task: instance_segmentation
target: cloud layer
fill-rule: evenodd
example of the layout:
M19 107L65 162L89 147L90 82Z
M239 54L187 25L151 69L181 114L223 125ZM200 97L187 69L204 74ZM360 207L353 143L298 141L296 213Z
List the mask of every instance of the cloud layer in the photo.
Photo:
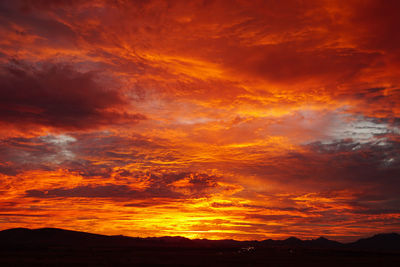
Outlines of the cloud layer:
M377 232L398 231L400 214L400 74L400 41L396 32L400 25L397 1L284 1L150 1L21 1L0 2L0 101L0 220L2 228L48 226L111 234L142 236L179 235L190 237L250 239L331 236L347 241Z

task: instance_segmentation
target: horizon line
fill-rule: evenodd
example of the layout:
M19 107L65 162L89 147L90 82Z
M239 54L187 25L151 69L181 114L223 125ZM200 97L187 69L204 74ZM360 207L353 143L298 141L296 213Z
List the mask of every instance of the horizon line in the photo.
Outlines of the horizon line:
M328 239L326 240L337 242L341 244L349 244L354 243L360 240L365 239L371 238L380 235L386 235L395 234L400 236L400 232L385 232L373 234L369 235L370 236L358 237L355 241L347 242L343 242L332 239L322 236L316 238L310 239L304 239L294 236L290 236L284 239L276 239L268 238L260 240L252 239L254 240L246 240L224 239L219 239L197 238L190 238L182 236L176 235L168 236L149 236L145 237L131 236L119 234L115 235L101 234L96 233L77 230L72 230L63 228L51 227L32 228L20 227L13 227L15 228L2 229L0 232L11 230L21 229L33 231L38 230L43 230L47 229L67 231L74 232L83 233L102 236L111 237L124 237L142 239L149 239L154 238L152 239L163 238L182 238L193 241L197 240L218 241L223 241L246 242L261 242L269 240L276 241L284 241L293 238L297 239L301 241L312 241L321 238Z

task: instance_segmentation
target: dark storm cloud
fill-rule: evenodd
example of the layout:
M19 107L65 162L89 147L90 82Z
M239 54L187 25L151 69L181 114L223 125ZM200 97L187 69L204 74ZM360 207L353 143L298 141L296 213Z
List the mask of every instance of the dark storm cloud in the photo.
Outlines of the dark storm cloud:
M172 191L168 188L160 186L155 186L152 188L148 188L142 191L133 189L126 185L106 184L108 185L91 185L79 186L72 188L55 188L47 190L34 190L36 189L26 191L26 197L43 198L68 198L72 197L93 198L137 199L143 199L156 197L163 198L180 198L183 196L176 192Z
M149 185L145 188L140 190L138 189L132 189L128 184L121 185L109 183L105 185L84 185L71 188L64 188L62 187L37 190L37 189L26 190L25 197L42 198L67 198L74 197L93 198L138 199L162 198L179 199L203 197L210 193L209 189L217 189L221 190L215 182L216 178L203 174L180 173L180 174L151 175L147 178L138 178L141 179L148 179ZM174 184L178 181L185 181L185 183L181 185Z
M69 133L72 135L55 135L49 134L45 136L35 137L13 137L0 140L0 173L11 175L15 175L24 171L31 170L54 170L60 167L83 177L95 177L110 178L113 172L113 167L118 167L122 168L128 164L146 160L149 156L147 152L163 148L163 146L159 144L160 140L152 140L136 134L124 137L102 132L92 132L90 133ZM127 170L120 169L117 177L130 177L135 176Z
M118 158L122 159L135 158L135 151L143 149L155 150L156 149L164 148L162 144L160 144L161 140L155 140L147 138L138 134L133 134L129 136L120 136L109 134L102 132L94 132L90 133L74 134L74 137L79 141L71 145L71 150L81 155L93 155L104 156L104 158Z
M21 137L17 138L12 138L1 140L0 145L1 156L0 157L3 161L12 162L20 162L27 161L25 162L34 161L40 161L45 157L51 156L56 154L60 152L60 149L57 145L45 142L42 138L28 138Z
M276 157L267 157L262 161L232 167L233 170L246 175L256 175L263 178L266 184L273 183L285 186L285 190L291 190L311 192L321 192L308 200L315 198L317 204L320 199L332 199L334 203L338 203L352 208L355 213L366 214L370 213L379 214L395 213L400 203L400 188L398 184L400 177L400 142L388 139L378 142L360 143L349 140L339 140L335 142L326 144L318 142L307 145L302 152L292 152ZM296 207L300 203L295 197L287 196L286 199L288 206ZM348 198L343 199L333 192L348 192ZM317 208L327 208L322 201L319 206L315 204ZM317 211L312 209L303 212L309 214ZM248 195L244 190L237 195ZM273 195L271 199L277 199Z
M74 197L97 198L133 198L137 197L140 193L136 190L132 190L129 186L125 185L121 185L107 184L109 185L87 186L79 186L72 188L56 188L43 191L39 190L26 190L26 197L46 198L65 197Z
M129 114L125 112L110 111L109 108L122 107L126 103L117 91L103 88L96 81L96 75L91 72L82 73L75 70L70 66L58 64L45 63L39 68L18 64L12 64L0 66L0 122L12 124L35 124L66 129L82 129L91 128L103 125L126 122L135 123L146 118L141 114Z
M51 166L64 160L69 157L64 153L66 152L62 146L52 143L46 142L45 139L50 139L45 137L39 138L32 138L16 137L14 138L9 138L0 140L0 165L0 173L7 174L5 175L13 176L28 170L53 170Z
M399 125L399 115L398 110L400 98L400 89L395 87L380 87L376 88L370 88L360 89L356 92L349 91L344 93L339 94L338 97L345 100L353 100L357 102L362 103L362 107L355 107L351 108L352 111L359 114L363 114L369 116L369 120L373 120L373 121L390 123L392 125Z
M18 33L21 37L28 36L41 36L35 40L35 43L39 45L50 45L54 47L70 48L76 46L77 35L69 26L57 20L53 17L47 14L41 13L36 10L32 10L32 6L39 6L41 1L32 1L31 4L24 2L18 1L2 1L0 4L0 20L2 25L0 27L10 31L11 33L13 29L15 33ZM44 7L49 8L56 5L57 1L48 1L48 3L43 2L41 6ZM14 52L15 47L10 45L7 48ZM18 25L17 29L14 25Z
M271 45L263 45L246 48L237 47L232 49L231 55L227 56L228 60L226 62L228 66L239 66L250 75L254 75L264 78L273 82L283 83L305 81L311 79L333 79L344 80L355 75L361 70L369 65L377 55L370 53L361 53L357 51L336 49L324 50L323 52L318 50L306 50L307 42L301 41L297 41L292 43ZM241 57L244 54L248 56L245 58Z
M294 219L297 220L302 217L298 216L288 215L265 215L257 214L253 214L251 215L247 215L248 218L255 218L260 219L264 221L277 221L284 220L286 221Z
M382 51L393 52L398 51L400 46L400 37L394 33L398 28L400 24L400 17L396 14L400 7L399 1L393 0L386 1L367 1L361 5L352 5L353 16L350 17L349 21L354 29L359 29L359 35L352 36L359 39L360 44L370 49L377 49ZM375 33L373 34L364 34L367 33Z
M398 179L400 172L399 156L400 152L400 143L392 140L382 140L378 142L374 141L367 143L362 143L351 140L337 140L336 142L328 143L315 142L303 147L307 150L300 152L290 152L280 156L272 157L266 156L265 162L256 162L244 166L244 170L250 171L266 177L269 175L276 176L284 182L302 183L315 182L315 186L343 186L347 185L360 186L373 185L390 187L390 185ZM391 188L394 190L399 188Z
M77 6L81 4L90 2L92 1L84 0L23 0L19 1L19 6L24 9L34 8L41 9L47 9L63 7L72 7Z
M19 172L17 168L11 164L7 164L1 163L0 166L0 173L7 175L13 176L17 174Z
M313 170L317 172L317 175L310 174L313 179L331 181L335 181L339 184L351 186L360 189L365 189L369 187L374 187L372 191L394 196L399 193L400 188L391 186L397 183L400 176L400 165L399 163L400 143L388 140L376 143L376 142L360 144L344 140L329 144L314 143L310 145L311 150L307 157L307 161L318 167Z
M87 160L81 159L75 160L69 160L62 162L62 166L72 173L78 174L84 178L102 178L106 179L110 178L113 172L112 167L116 166L125 165L124 163L111 162L100 164L102 163L96 163L96 161Z
M318 161L318 156L322 156L326 159L317 163L318 165L315 176L311 174L312 179L327 183L332 187L352 190L358 192L350 204L355 208L355 212L377 214L384 214L390 211L398 210L398 206L400 202L400 187L396 186L399 182L400 174L400 143L388 140L386 142L359 144L355 147L348 142L344 141L329 145L313 144L312 149L318 153L308 160Z
M210 176L206 174L192 173L182 172L184 173L174 173L164 174L159 176L155 175L151 175L149 179L152 185L148 188L152 192L163 192L167 188L177 192L193 197L202 197L207 195L215 191L219 191L223 189L218 185L217 180L218 178L214 176ZM184 182L180 185L179 182Z

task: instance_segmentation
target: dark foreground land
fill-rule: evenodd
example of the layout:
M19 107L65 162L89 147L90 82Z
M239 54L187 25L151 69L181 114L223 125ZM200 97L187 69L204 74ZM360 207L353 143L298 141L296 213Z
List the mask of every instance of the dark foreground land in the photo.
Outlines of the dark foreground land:
M147 238L143 239L120 236L107 236L56 229L42 229L32 230L20 228L0 231L0 266L277 266L381 266L400 266L400 234L383 234L348 244L344 244L322 238L313 240L304 241L294 238L277 241L272 240L240 242L231 240L216 241L206 240L191 240L179 237Z

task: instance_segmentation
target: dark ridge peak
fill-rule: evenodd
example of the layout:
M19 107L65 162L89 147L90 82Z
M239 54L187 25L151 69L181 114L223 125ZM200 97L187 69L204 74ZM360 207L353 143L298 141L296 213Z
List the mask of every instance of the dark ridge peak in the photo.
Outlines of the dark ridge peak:
M391 233L383 233L377 234L371 237L372 238L399 238L400 236L400 234L393 232Z
M302 240L296 237L290 237L284 240L283 240L277 242L281 244L279 245L288 246L294 246L296 247L304 245L305 242Z
M310 240L314 242L325 243L340 243L340 242L328 239L324 237L321 236L315 239Z
M228 242L241 242L234 239L220 239L217 241ZM207 239L205 240L209 240L211 239Z
M333 249L338 248L342 248L343 246L343 244L339 242L327 239L328 238L322 237L318 237L318 238L310 240L305 241L305 245L312 248L324 248L328 249L329 248Z
M397 233L383 233L381 234L377 234L371 237L367 238L363 238L356 241L352 243L347 244L348 247L353 248L366 250L387 251L395 251L399 252L400 250L400 235Z
M294 236L290 237L284 240L284 241L297 242L304 242L302 240L296 237L292 237Z
M383 233L375 234L374 236L370 237L362 238L355 242L357 242L372 240L400 240L400 234L396 233L392 232L394 233Z
M179 236L165 236L161 237L149 237L145 239L152 240L157 240L167 242L188 242L193 241L190 239L185 237Z
M185 237L179 236L164 236L159 238L166 239L170 239L185 240L190 240L190 239Z
M101 237L107 237L109 236L98 234L81 231L72 230L57 228L38 228L36 229L32 229L30 230L34 233L40 234L41 233L51 235L71 236L82 236Z

